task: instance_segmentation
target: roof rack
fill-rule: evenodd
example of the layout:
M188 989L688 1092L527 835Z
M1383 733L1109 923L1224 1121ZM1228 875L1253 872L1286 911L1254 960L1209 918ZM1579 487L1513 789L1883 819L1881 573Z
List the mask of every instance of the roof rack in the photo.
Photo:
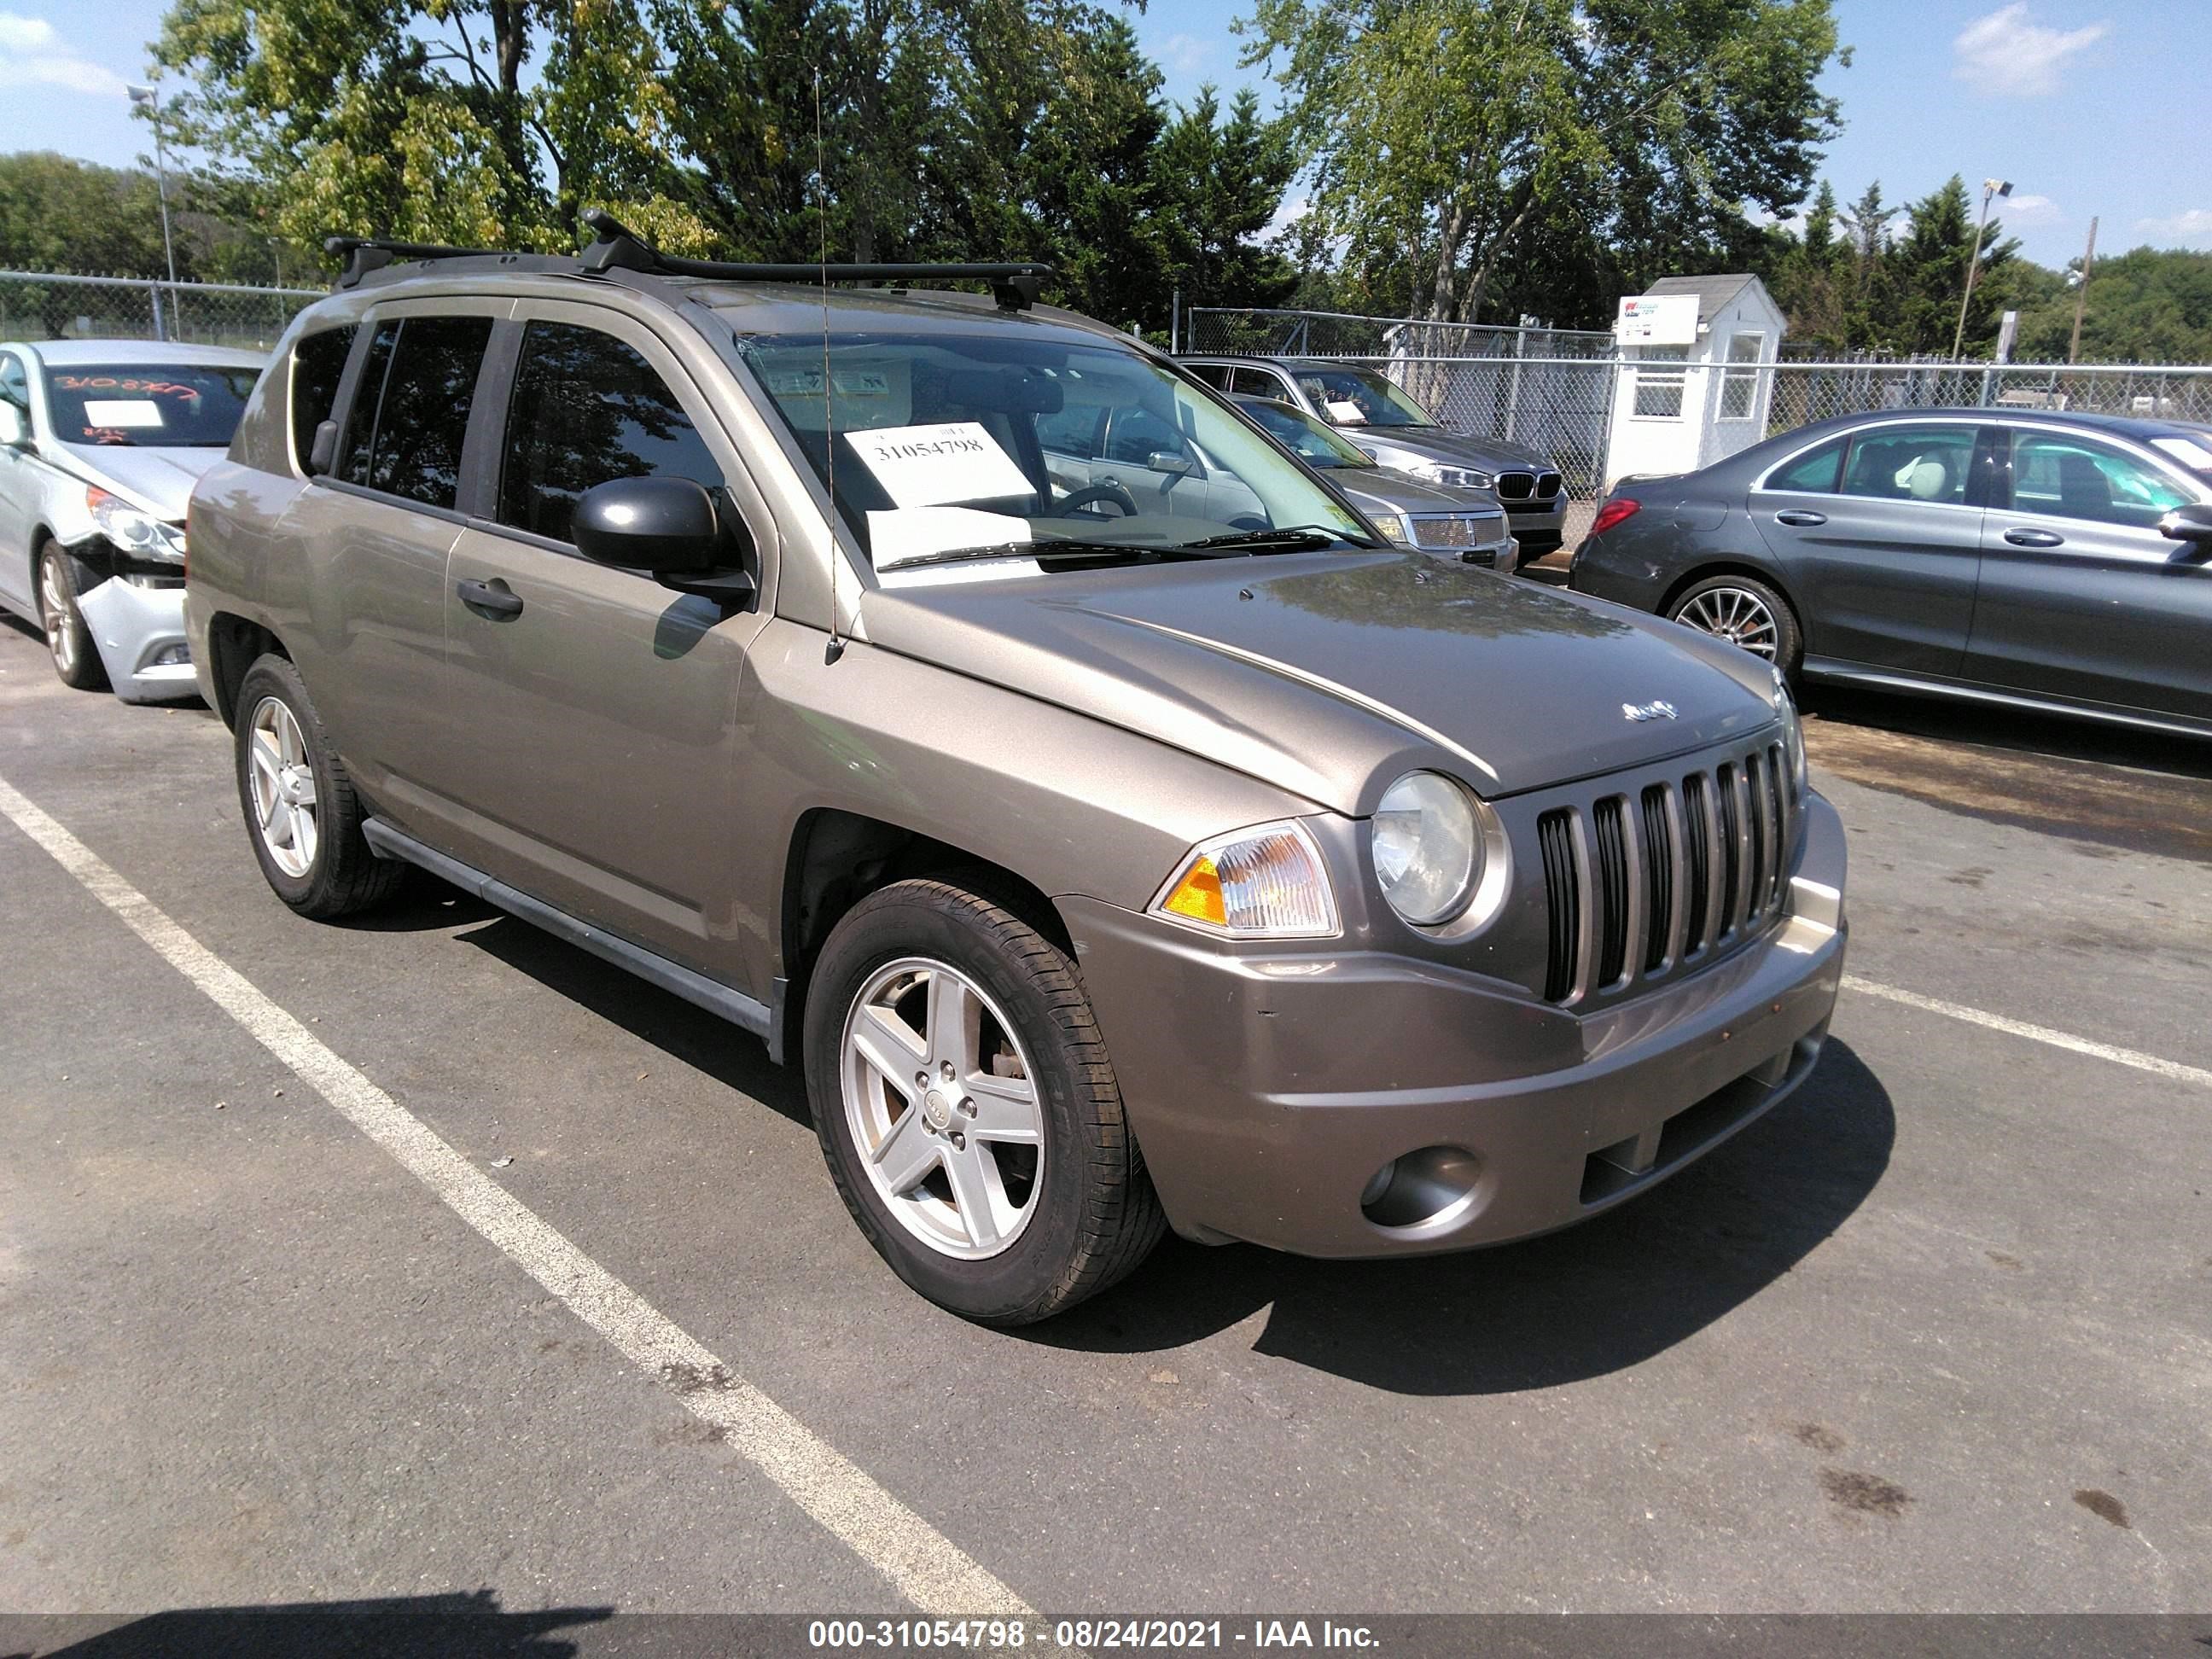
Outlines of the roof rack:
M593 208L581 216L597 239L578 258L576 269L592 274L619 269L648 274L775 283L879 282L900 283L943 280L975 280L988 283L1000 309L1018 312L1031 307L1054 268L1042 263L735 263L690 258L662 253L604 210ZM348 260L337 288L354 288L372 273L400 261L472 258L518 258L514 251L464 247L381 239L333 236L325 240L325 251Z
M878 282L901 283L964 279L988 282L999 308L1018 312L1030 307L1054 270L1042 263L736 263L695 259L665 254L652 247L604 209L586 209L581 217L598 238L581 257L581 268L587 271L625 269L651 273L775 283Z

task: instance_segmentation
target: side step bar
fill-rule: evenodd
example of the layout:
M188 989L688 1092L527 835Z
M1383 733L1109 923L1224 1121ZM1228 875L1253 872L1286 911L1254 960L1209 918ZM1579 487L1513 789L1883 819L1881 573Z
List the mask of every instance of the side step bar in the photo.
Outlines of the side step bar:
M766 1040L773 1060L781 1063L781 1021L772 1008L738 991L595 927L430 848L374 817L363 823L363 836L378 857L412 864L512 915L542 928Z

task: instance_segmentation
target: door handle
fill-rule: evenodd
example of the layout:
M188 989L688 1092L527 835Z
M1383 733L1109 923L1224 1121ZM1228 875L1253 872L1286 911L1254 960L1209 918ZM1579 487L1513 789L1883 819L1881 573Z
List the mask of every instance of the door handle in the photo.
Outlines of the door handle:
M2004 542L2015 546L2034 548L2050 548L2063 544L2063 538L2057 533L2033 529L2014 528L2004 532L2003 538Z
M503 580L495 578L489 580L464 580L457 583L456 592L462 602L473 611L495 620L506 620L520 615L524 609L524 600L510 590Z
M1801 527L1816 526L1826 523L1826 515L1812 510L1790 508L1777 512L1775 517L1778 522L1788 526Z

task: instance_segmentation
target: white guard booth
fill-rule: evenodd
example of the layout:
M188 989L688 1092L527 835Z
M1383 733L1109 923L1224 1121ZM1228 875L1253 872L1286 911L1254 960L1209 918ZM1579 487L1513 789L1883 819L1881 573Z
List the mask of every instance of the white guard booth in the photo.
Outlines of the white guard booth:
M1759 278L1747 273L1662 278L1640 295L1621 298L1614 332L1624 366L1616 380L1604 477L1607 491L1622 477L1689 472L1733 453L1765 437L1784 317Z

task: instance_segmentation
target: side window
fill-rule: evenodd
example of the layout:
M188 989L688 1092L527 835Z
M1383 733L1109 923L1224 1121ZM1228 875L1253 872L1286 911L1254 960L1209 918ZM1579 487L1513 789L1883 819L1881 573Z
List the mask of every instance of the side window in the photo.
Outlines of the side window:
M2191 495L2147 463L2094 441L2059 434L2021 432L2014 434L2012 495L2014 509L2081 520L2150 529L2166 512L2192 499Z
M1227 390L1231 372L1229 366L1212 363L1194 363L1184 365L1191 374L1217 390Z
M0 353L0 398L14 405L28 416L27 373L21 359L12 353Z
M455 506L463 443L477 378L492 325L489 317L419 317L379 325L350 420L337 475L349 482L412 501L447 508Z
M1183 434L1170 422L1148 410L1139 407L1116 411L1109 431L1105 459L1112 462L1146 467L1152 454L1163 451L1181 456L1188 452Z
M1848 441L1847 438L1837 438L1818 446L1770 474L1765 487L1768 490L1823 493L1832 493L1837 488L1841 460Z
M684 477L717 490L725 484L721 469L672 391L637 351L595 328L538 320L527 325L507 416L496 515L500 523L560 542L570 542L575 501L587 489L611 479L646 476Z
M1961 425L1881 426L1858 433L1852 441L1841 488L1845 495L1908 501L1963 504L1974 446L1974 429Z
M350 325L303 335L293 350L290 395L295 461L303 465L312 449L315 431L322 422L331 417L338 385L356 335L356 325Z
M1291 401L1288 387L1280 376L1269 370L1245 368L1235 371L1231 388L1235 392L1256 396L1283 402Z
M1638 348L1638 362L1631 372L1634 374L1632 413L1636 418L1679 420L1683 417L1688 347L1648 345Z
M1036 422L1036 437L1042 448L1054 453L1081 459L1093 459L1097 452L1097 430L1103 406L1095 404L1079 404L1069 402L1055 413L1038 416Z

